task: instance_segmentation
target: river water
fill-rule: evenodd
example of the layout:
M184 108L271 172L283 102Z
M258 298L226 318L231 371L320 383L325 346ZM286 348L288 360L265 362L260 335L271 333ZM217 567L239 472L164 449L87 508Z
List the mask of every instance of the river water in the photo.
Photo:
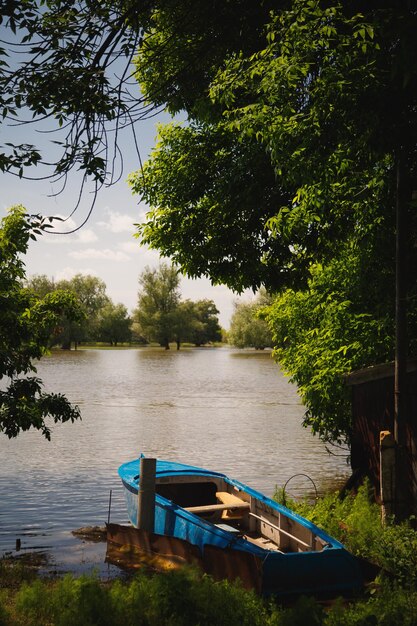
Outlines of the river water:
M0 434L0 554L14 553L17 538L21 541L21 552L37 551L46 553L52 568L58 571L88 571L94 568L101 574L115 575L110 565L105 567L103 549L74 537L70 531L84 526L103 525L108 518L109 494L112 489L111 522L127 523L122 489L117 474L118 465L143 453L147 455L196 465L225 473L269 495L273 494L276 485L281 487L291 478L286 490L295 497L312 492L314 484L301 473L311 478L320 493L340 485L349 473L345 456L329 455L324 445L301 425L303 413L295 388L281 373L269 354L225 348L171 350L144 349L56 351L38 364L38 373L48 391L61 392L81 408L82 420L74 424L60 424L53 427L51 443L35 431L28 431L12 441Z

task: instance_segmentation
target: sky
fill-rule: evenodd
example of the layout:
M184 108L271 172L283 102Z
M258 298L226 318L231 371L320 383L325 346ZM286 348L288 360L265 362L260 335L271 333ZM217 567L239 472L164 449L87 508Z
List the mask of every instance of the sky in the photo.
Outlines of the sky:
M87 223L77 233L64 235L44 234L31 244L25 260L27 276L44 274L56 280L68 279L78 273L95 275L103 280L107 287L107 293L115 303L121 302L131 311L137 306L138 278L146 266L157 267L160 260L158 252L140 246L138 240L134 238L135 228L133 224L142 221L148 208L132 194L126 180L129 173L139 168L138 156L132 146L131 136L127 130L121 140L124 163L123 175L119 182L100 191L92 214ZM5 215L8 207L17 204L23 204L28 212L67 217L75 207L78 191L75 181L70 180L63 192L54 196L59 189L46 180L40 181L22 180L10 174L0 174L1 193L0 216ZM213 300L220 312L219 317L220 324L227 329L233 312L233 302L239 297L224 286L212 286L208 279L193 280L181 278L181 291L184 299L198 300L208 298ZM168 115L161 114L155 118L141 121L137 127L138 142L142 160L146 160L155 142L157 123L168 121ZM36 144L45 141L45 136L38 134L31 126L7 127L0 124L0 144L8 140ZM91 200L91 194L87 189L80 207L72 218L58 225L54 230L69 231L81 224L87 213ZM48 136L46 140L51 141L57 137Z

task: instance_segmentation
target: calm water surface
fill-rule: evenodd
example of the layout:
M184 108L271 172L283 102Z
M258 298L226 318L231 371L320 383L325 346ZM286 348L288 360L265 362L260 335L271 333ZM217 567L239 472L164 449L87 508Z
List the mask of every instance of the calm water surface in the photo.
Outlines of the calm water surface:
M95 567L102 574L115 575L110 566L104 565L104 548L72 537L71 530L84 526L102 525L107 521L109 493L112 489L111 521L127 523L122 490L117 474L118 465L143 453L147 455L194 464L228 474L269 495L295 474L304 473L311 477L321 492L340 484L349 473L345 456L330 456L321 442L301 426L303 411L294 388L283 376L269 354L239 351L226 348L165 351L147 348L136 350L84 350L54 353L39 364L38 373L49 391L62 392L82 409L82 422L54 426L51 442L45 441L39 433L29 431L10 441L0 434L0 553L12 552L19 537L24 551L45 551L56 570L84 571ZM299 476L289 481L288 492L295 496L310 492L312 486L308 479Z

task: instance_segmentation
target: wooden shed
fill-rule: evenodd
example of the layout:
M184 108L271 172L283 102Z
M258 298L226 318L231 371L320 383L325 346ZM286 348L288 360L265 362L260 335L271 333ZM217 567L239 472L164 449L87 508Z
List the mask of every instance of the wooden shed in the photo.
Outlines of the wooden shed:
M379 443L380 431L387 430L393 432L394 426L394 363L371 367L351 373L346 379L346 384L352 388L352 411L353 421L351 445L351 462L352 470L369 477L375 488L377 496L380 492L380 481L379 474L380 470ZM407 371L406 394L405 403L407 420L406 429L406 447L405 454L406 464L407 498L410 504L410 514L417 514L417 360L407 362Z

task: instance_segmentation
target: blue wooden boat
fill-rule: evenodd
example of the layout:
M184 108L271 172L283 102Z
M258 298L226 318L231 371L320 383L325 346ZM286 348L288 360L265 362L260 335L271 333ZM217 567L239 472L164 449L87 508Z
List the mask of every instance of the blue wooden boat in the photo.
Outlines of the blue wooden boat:
M157 460L156 468L155 523L154 533L183 540L198 547L202 555L210 549L218 548L238 556L251 555L261 572L261 591L267 595L279 595L309 593L328 596L335 595L349 595L360 590L364 583L361 564L343 545L312 523L257 491L220 473L175 462ZM129 519L135 527L138 513L139 458L120 466L119 472L124 488Z

